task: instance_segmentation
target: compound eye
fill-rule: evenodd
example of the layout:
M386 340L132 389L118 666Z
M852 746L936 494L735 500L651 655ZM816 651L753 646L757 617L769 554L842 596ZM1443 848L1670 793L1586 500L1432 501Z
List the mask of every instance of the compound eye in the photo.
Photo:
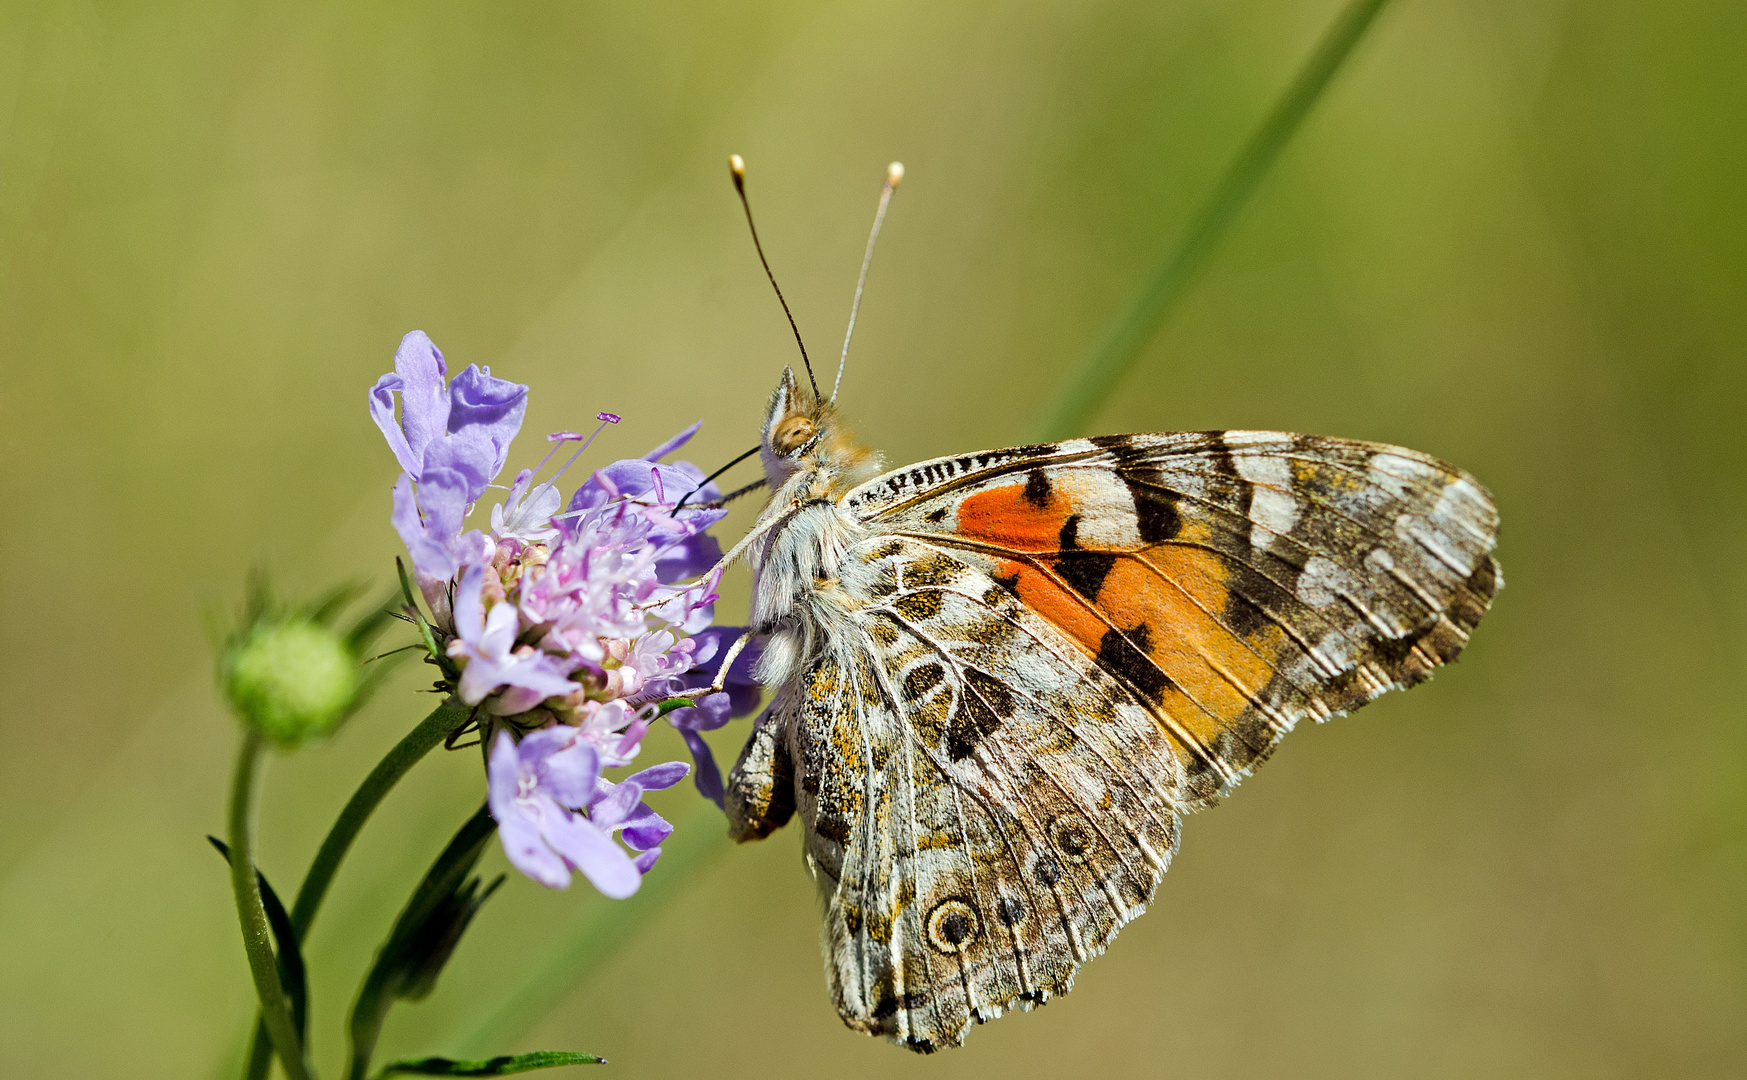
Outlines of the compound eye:
M816 433L816 427L810 419L801 415L791 415L779 423L772 435L772 449L782 456L788 456L812 440Z

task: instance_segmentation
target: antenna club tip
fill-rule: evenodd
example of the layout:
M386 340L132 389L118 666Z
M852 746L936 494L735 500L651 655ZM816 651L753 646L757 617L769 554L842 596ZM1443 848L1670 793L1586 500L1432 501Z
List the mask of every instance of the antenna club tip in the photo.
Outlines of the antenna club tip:
M737 188L743 186L745 177L745 162L742 156L737 153L729 155L729 167Z
M886 174L886 183L895 189L901 182L905 174L904 165L900 162L895 161L889 164Z

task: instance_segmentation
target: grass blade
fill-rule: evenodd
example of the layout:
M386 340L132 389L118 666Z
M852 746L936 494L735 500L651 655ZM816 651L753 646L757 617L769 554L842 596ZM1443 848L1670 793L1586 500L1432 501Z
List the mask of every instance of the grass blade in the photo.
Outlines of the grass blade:
M1078 435L1141 354L1299 127L1389 0L1351 0L1334 21L1286 91L1248 139L1149 280L1091 348L1051 414L1036 432L1038 441L1053 441Z

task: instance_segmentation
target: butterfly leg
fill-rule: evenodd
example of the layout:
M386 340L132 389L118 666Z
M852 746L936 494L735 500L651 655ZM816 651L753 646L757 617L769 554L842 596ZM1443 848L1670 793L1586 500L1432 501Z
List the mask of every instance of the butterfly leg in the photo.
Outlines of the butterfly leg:
M692 688L675 694L676 697L698 700L724 690L729 671L738 656L754 636L754 630L748 629L739 636L727 652L719 667L716 675L710 684L703 687Z
M782 513L772 514L749 531L713 566L703 574L691 581L669 587L680 592L693 588L713 579L719 579L721 574L743 556L753 542L789 520L799 508L799 503L792 503ZM672 599L672 595L665 595L637 606L643 609L657 608Z

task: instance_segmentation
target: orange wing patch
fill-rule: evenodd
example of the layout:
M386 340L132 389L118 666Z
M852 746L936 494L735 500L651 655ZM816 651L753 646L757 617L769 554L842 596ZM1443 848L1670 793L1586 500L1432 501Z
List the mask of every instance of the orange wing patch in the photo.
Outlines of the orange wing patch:
M1174 537L1147 544L1146 508L1135 506L1136 494L1109 473L1068 479L1034 470L1024 482L977 492L958 506L956 534L1000 552L995 573L1029 608L1053 623L1134 690L1150 708L1191 774L1214 771L1222 785L1264 755L1280 733L1261 711L1261 693L1276 674L1274 662L1287 654L1290 645L1276 625L1264 622L1239 634L1220 617L1230 604L1231 563L1210 549L1218 541L1203 524L1172 521Z

